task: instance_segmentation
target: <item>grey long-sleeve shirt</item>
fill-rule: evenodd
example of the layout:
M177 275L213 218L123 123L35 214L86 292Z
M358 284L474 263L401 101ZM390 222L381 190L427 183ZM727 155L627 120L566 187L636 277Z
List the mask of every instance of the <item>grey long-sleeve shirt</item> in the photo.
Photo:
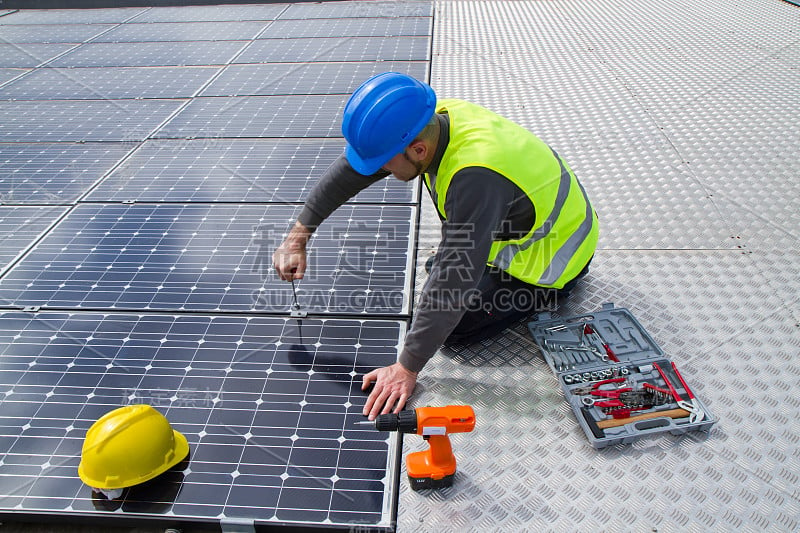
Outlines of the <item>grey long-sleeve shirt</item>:
M457 172L450 184L445 202L446 220L442 220L442 236L429 277L426 282L399 360L404 367L415 372L419 372L443 343L461 319L475 293L475 289L486 268L486 261L493 240L519 237L527 233L534 224L535 214L533 204L524 192L512 182L494 171L481 167L468 167ZM309 194L298 221L313 231L336 209L366 187L389 175L385 170L370 176L361 175L353 169L342 154L325 172ZM435 155L426 172L434 184L439 165L449 143L449 121L447 115L437 115L440 123L440 138ZM436 205L435 190L430 194Z

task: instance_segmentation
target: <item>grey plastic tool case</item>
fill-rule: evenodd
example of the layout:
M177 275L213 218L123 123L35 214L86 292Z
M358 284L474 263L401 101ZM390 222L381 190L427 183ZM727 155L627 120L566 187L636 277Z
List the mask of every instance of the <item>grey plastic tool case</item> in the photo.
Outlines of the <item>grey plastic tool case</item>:
M660 416L656 413L669 411L676 416L680 407L671 395L660 394L659 404L643 409L636 409L626 415L622 408L617 408L619 418L640 417L637 419L615 427L600 428L598 424L620 423L613 415L615 407L607 408L598 406L615 399L603 395L613 395L618 386L627 386L636 391L652 392L644 384L666 391L670 388L656 367L660 367L680 398L687 402L691 401L671 362L653 339L627 309L617 308L607 303L598 311L576 316L553 318L550 313L539 313L529 325L529 330L558 379L566 398L593 447L597 449L616 444L629 443L644 436L662 433L682 434L689 431L708 431L716 421L699 398L695 397L696 404L703 413L702 419L691 419L687 417ZM595 384L607 379L615 379L615 383L605 383L593 390L602 392L588 392ZM682 376L691 390L690 377ZM584 333L587 324L594 333ZM604 343L612 353L610 359Z

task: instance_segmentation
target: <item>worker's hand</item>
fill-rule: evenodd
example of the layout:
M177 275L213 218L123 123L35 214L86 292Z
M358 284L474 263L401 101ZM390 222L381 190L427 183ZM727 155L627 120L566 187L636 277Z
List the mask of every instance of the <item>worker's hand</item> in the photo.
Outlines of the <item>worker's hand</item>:
M398 362L392 365L374 370L363 376L362 390L366 390L374 381L374 387L369 396L362 413L370 420L374 420L377 415L391 412L398 413L402 410L415 387L417 379L417 373L408 370Z
M306 270L307 262L306 245L311 235L311 231L309 230L299 222L297 222L281 245L277 248L273 254L273 265L279 278L288 281L295 279L302 279Z

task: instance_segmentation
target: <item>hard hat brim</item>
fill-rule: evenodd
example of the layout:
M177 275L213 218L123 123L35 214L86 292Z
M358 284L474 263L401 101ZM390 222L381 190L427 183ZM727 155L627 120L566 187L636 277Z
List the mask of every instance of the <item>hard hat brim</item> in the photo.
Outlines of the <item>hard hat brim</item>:
M345 155L350 165L360 174L368 176L372 175L379 171L395 154L369 159L362 159L357 153L354 148L347 144L345 151Z

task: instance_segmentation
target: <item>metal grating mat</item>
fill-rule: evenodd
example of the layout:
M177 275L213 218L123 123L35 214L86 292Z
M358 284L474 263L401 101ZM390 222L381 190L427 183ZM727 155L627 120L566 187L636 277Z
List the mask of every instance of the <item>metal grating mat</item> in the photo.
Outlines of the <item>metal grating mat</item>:
M401 480L398 531L794 531L800 527L800 497L796 489L800 438L796 354L800 348L796 242L800 233L795 182L798 110L797 31L797 9L781 1L691 3L483 1L471 2L437 0L431 80L439 96L469 98L518 121L548 141L574 167L601 216L601 244L588 277L558 312L565 316L597 309L606 301L632 310L721 420L710 433L648 439L599 451L591 448L530 337L524 320L508 332L473 346L445 346L421 375L415 405L474 404L477 417L476 432L451 437L459 466L455 487L433 493L415 493ZM423 201L419 261L436 248L438 221L428 201ZM406 438L403 453L423 449L422 439ZM425 279L418 267L417 291Z

